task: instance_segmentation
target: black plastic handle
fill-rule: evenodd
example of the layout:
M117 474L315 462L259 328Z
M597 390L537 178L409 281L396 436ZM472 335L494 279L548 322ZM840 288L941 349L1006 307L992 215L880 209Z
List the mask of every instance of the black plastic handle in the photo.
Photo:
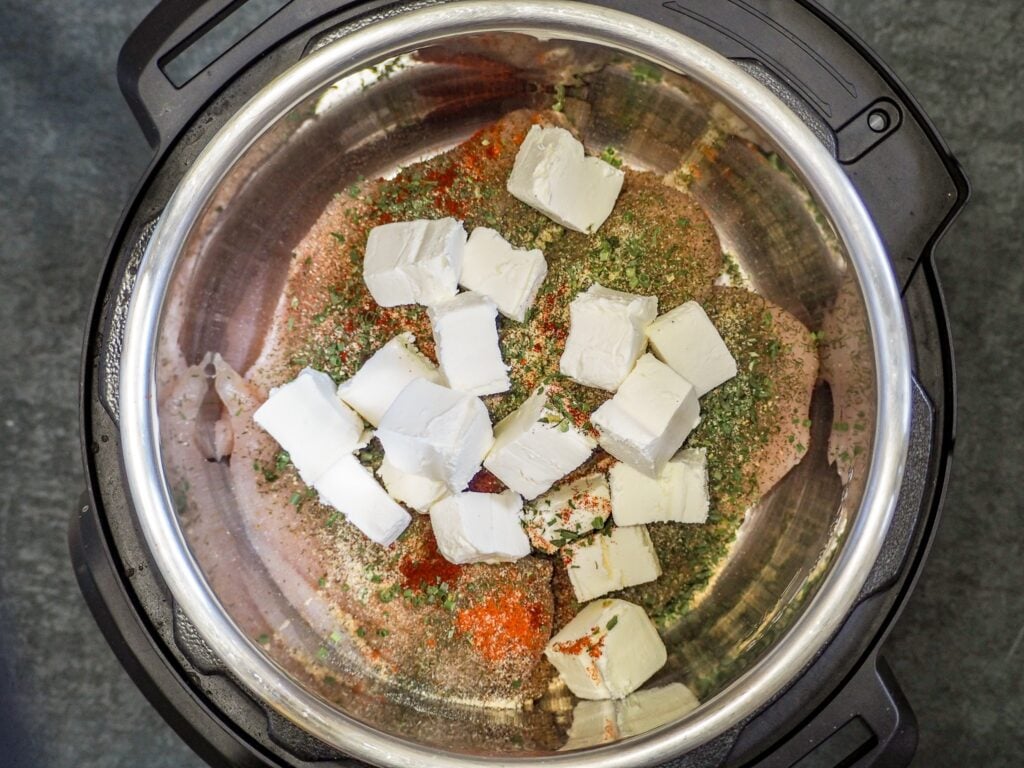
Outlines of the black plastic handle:
M888 250L901 287L907 285L922 258L930 255L931 247L966 202L970 189L961 169L918 104L888 67L837 19L810 0L597 0L601 4L642 16L688 35L742 65L753 63L786 89L783 99L800 114L809 109L831 132L828 142L871 213Z
M162 69L162 64L183 50L246 2L246 0L177 0L159 3L129 36L119 55L117 71L120 88L150 144L156 148L165 143L186 118L185 114L200 97L197 92L202 91L211 95L226 82L230 74L221 66L215 76L209 74L197 76L183 87L176 87ZM216 68L212 64L207 73Z
M280 42L330 11L336 11L355 4L344 0L290 0L250 30L238 30L240 39L184 83L176 85L166 72L168 64L220 25L233 23L232 17L250 0L163 0L133 31L120 52L118 63L118 79L121 90L150 144L155 148L167 147L203 106L246 67Z
M777 748L758 763L758 768L820 768L838 766L845 768L906 768L912 760L917 744L917 722L912 710L887 663L879 657L874 657L860 669L856 676L846 684L839 695L828 703L815 719L801 730L797 737Z

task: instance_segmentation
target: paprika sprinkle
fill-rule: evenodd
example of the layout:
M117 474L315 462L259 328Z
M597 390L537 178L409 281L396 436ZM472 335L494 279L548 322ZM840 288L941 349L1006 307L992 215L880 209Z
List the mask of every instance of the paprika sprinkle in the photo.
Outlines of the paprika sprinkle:
M543 648L550 634L550 628L544 618L545 612L543 606L537 602L528 603L520 590L512 589L489 596L482 602L458 612L456 619L456 627L460 632L471 635L474 648L487 660L493 663L499 663L511 657L537 656Z
M454 585L461 575L462 567L449 562L438 551L435 537L429 528L423 532L420 554L415 557L411 555L405 555L399 564L403 588L417 590L442 584Z

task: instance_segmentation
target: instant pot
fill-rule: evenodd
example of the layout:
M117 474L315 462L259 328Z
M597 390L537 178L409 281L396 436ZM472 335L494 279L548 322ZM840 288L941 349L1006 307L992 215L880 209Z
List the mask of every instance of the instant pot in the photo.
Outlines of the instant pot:
M555 766L904 766L916 745L916 719L879 651L916 581L936 528L954 440L955 393L952 349L932 251L969 196L966 179L926 116L889 69L833 17L809 0L710 0L559 2L469 0L456 2L164 0L130 36L118 64L119 83L155 154L113 238L86 339L81 385L83 453L89 486L70 524L70 547L79 584L102 631L135 682L180 736L212 765ZM176 443L173 391L184 371L199 371L198 409L188 439L200 440L215 399L210 352L244 375L265 351L268 324L280 299L292 252L337 192L455 145L503 115L520 108L562 110L592 152L615 146L627 163L685 186L706 211L742 281L801 320L817 338L823 371L811 405L811 438L804 458L751 512L703 600L665 633L670 659L650 685L686 684L701 702L694 711L665 712L628 732L587 732L583 709L566 697L522 711L490 710L409 695L365 674L338 636L330 654L319 653L324 631L315 585L276 549L275 538L248 525L229 456L212 452L189 470L188 498L203 525L184 526L180 489L169 480L165 460ZM288 647L264 642L265 626L284 633Z

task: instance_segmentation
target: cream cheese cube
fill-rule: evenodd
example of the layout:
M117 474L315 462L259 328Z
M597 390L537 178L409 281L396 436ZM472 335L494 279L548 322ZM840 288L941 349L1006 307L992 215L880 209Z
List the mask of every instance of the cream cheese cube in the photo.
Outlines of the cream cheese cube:
M613 398L602 405L591 416L591 421L599 432L599 443L611 455L652 477L657 477L667 462L678 450L701 419L698 396L693 386L652 355L648 354L641 358Z
M684 468L684 481L686 492L686 498L682 523L701 524L707 522L710 509L710 499L708 473L707 452L705 448L696 448L681 450L674 460L681 462Z
M607 700L580 700L573 708L572 721L566 735L567 739L558 751L568 751L587 748L615 742L621 738L617 720L617 711L616 702Z
M523 322L527 311L532 305L547 273L547 264L540 249L526 250L516 249L493 229L478 226L471 234L466 245L460 284L467 289L484 295L493 300L501 314L518 322Z
M468 492L448 497L434 504L430 509L431 524L439 551L449 561L456 564L513 562L531 553L529 541L521 526L522 498L511 490L498 494Z
M566 567L577 601L585 602L623 588L621 571L612 560L613 548L610 535L599 533L564 547L561 556Z
M342 512L350 522L372 540L383 546L390 546L412 522L409 513L394 501L373 477L372 473L350 454L335 463L313 484L322 502Z
M439 384L443 383L441 375L434 364L421 354L414 345L415 339L411 333L401 333L390 340L367 360L355 375L340 384L337 391L338 397L361 415L364 419L375 427L379 425L384 414L404 387L414 379L421 378Z
M396 500L414 509L418 512L426 514L432 505L449 494L449 490L445 483L422 476L403 472L393 465L385 456L377 472L389 495Z
M493 434L487 409L479 398L438 385L423 379L416 379L404 388L383 417L377 435L392 465L402 471L445 483L454 493L463 490L480 468L481 462L493 443Z
M646 526L631 526L627 527L615 526L612 530L611 535L603 538L609 539L610 561L621 572L622 588L650 582L660 577L662 573L660 562Z
M311 485L333 464L344 456L351 454L359 446L364 430L362 419L335 396L335 384L327 374L306 367L293 381L271 390L268 400L253 413L253 420L272 436L290 456L292 462L305 482Z
M611 528L611 534L599 533L567 546L563 550L563 557L577 599L582 603L613 591L655 580L661 575L661 566L647 530L645 526L616 527Z
M709 510L706 451L702 449L684 449L668 462L655 479L622 462L613 466L609 472L613 514L616 525L629 526L657 522L706 523Z
M735 360L715 327L699 303L691 301L679 306L656 319L647 329L650 346L656 355L680 375L692 383L700 397L737 375L737 366Z
M495 441L483 465L507 486L529 500L548 490L553 484L586 461L596 446L596 442L560 416L546 407L547 395L544 390L538 390L519 407L494 427Z
M620 700L581 700L574 706L572 723L567 733L567 741L558 751L566 751L591 747L646 733L668 723L681 719L699 706L699 701L690 689L681 683L671 683L661 687L639 690Z
M570 304L570 329L565 348L560 360L560 372L581 384L613 392L621 385L647 346L646 328L657 316L658 301L656 297L638 296L605 288L595 283L585 292L578 294Z
M428 310L441 371L451 388L476 395L488 395L507 391L510 386L507 367L502 359L496 323L497 308L493 301L480 293L466 292L442 304L436 305Z
M431 306L448 300L456 295L467 236L462 224L451 217L437 220L419 220L381 225L371 230L367 240L363 272L364 280L371 295L381 307L390 307L415 303Z
M507 187L510 194L567 228L584 233L596 232L613 210L624 181L624 172L599 158L586 156L583 144L564 128L533 126L527 134L517 154Z
M623 600L604 599L588 604L551 639L545 649L545 654L574 695L587 700L621 699L635 691L667 662L666 649L653 623L640 606Z
M535 549L548 554L553 554L563 546L581 537L603 528L612 511L609 483L604 474L596 473L559 486L539 497L530 505L524 517L526 531Z
M611 488L614 519L617 525L630 526L657 522L680 521L684 511L686 496L682 481L682 466L673 459L668 462L657 477L651 477L622 462L615 464L609 471L609 479Z
M686 685L676 682L664 686L638 691L617 703L617 722L622 738L643 734L670 722L681 719L695 710L700 706L700 702L693 692Z

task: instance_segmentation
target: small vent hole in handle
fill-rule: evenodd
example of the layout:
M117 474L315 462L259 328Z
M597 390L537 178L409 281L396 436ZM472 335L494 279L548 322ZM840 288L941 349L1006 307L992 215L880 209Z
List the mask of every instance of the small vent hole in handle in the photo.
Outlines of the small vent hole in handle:
M242 0L231 5L162 59L159 63L161 70L176 88L182 87L206 69L223 55L291 2L291 0Z
M838 142L838 157L841 163L851 164L861 159L898 129L904 120L900 107L890 99L883 98L877 100L837 130L836 135Z

